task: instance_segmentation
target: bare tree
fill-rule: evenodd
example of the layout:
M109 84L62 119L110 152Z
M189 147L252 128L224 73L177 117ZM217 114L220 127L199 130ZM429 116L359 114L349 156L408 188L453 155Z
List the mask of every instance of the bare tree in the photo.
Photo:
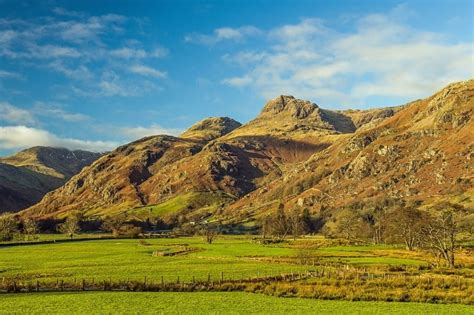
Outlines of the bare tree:
M26 218L23 222L23 233L24 233L27 240L33 240L37 238L37 235L39 231L38 224L34 219L30 218Z
M66 221L58 226L58 231L61 233L68 235L72 239L76 233L77 234L78 234L80 230L80 225L79 227L80 220L78 216L74 215L72 215L66 219Z
M437 256L441 257L445 260L448 267L453 268L455 265L455 251L457 244L457 239L458 235L462 230L463 225L461 223L462 218L466 215L466 210L461 206L448 203L442 203L431 209L433 213L421 231L421 240L424 247L434 252Z
M389 213L384 217L384 221L387 230L386 232L388 240L395 242L403 242L407 250L414 250L415 246L419 243L420 232L426 220L426 216L420 211L411 207L398 207Z
M202 228L201 233L204 236L205 240L208 244L212 244L218 234L217 230L209 225L206 225Z
M15 218L13 214L7 213L3 213L5 214L0 214L0 241L8 241L12 240L14 236L17 231L17 223Z
M102 224L101 229L107 232L111 232L114 237L120 236L120 232L122 228L127 220L127 217L124 215L119 215L117 216L111 217L107 217Z
M303 220L303 213L300 213L297 208L295 210L291 212L287 219L289 227L290 230L294 240L299 236L304 233L305 233L305 223Z
M343 212L338 216L337 221L336 232L344 238L348 240L352 240L357 237L358 225L359 216L352 211L348 210Z
M287 217L285 212L283 203L280 203L278 207L274 218L273 219L272 230L273 234L277 236L279 238L284 239L290 231L290 227L288 218Z
M261 228L262 238L265 239L266 239L267 235L270 234L271 231L272 219L270 215L266 215L262 218L261 223Z

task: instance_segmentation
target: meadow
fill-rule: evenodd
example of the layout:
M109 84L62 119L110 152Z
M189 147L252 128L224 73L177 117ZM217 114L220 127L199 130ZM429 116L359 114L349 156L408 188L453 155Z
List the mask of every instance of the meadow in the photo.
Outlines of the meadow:
M0 284L14 282L25 287L40 283L43 288L58 288L58 280L70 284L65 290L80 290L80 282L85 281L94 292L55 292L0 294L0 310L4 311L11 305L26 305L37 299L42 301L42 308L64 305L52 309L62 313L84 313L91 304L101 313L124 309L133 304L133 310L140 313L160 312L164 309L171 313L191 313L195 307L207 314L218 305L221 313L236 311L232 303L249 303L248 310L255 313L271 310L280 314L293 307L305 314L305 309L318 310L340 310L336 313L385 313L384 309L405 314L410 310L410 314L424 313L451 314L473 313L474 282L473 259L469 252L459 253L458 258L461 266L453 270L432 267L433 259L429 254L387 245L354 245L340 244L318 237L310 237L273 243L262 243L260 239L247 236L220 236L210 245L200 237L93 240L87 241L0 247ZM129 290L128 283L137 291L182 291L178 292L101 292L101 282L110 284L109 289ZM152 298L159 301L153 310L140 305L145 301L149 302ZM300 278L268 279L277 275L304 275ZM213 285L193 285L211 280ZM422 302L425 304L409 303L399 304L395 302ZM229 297L229 303L222 303L224 297ZM127 289L122 284L127 281ZM169 286L160 286L163 282Z
M15 312L26 314L169 314L342 314L398 314L402 315L433 314L443 315L454 314L460 315L473 313L473 307L462 305L454 305L409 303L365 302L331 301L293 298L280 298L258 294L238 292L199 292L195 293L157 292L101 292L71 293L18 294L10 294L0 297L0 314L9 314Z

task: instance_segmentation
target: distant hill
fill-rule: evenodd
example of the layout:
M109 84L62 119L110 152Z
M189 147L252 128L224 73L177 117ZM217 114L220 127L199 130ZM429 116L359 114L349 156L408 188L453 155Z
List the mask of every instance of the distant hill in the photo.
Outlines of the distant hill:
M229 118L210 118L197 123L179 137L163 136L147 137L120 147L102 157L73 177L63 186L47 195L37 204L26 210L22 214L41 218L66 216L70 211L81 211L87 216L106 216L125 212L139 219L156 216L181 222L218 219L222 222L240 224L253 221L274 208L281 201L289 208L305 207L315 214L344 207L363 207L383 203L385 199L406 199L421 205L445 198L468 205L472 204L473 171L472 164L474 144L472 116L474 104L474 80L452 84L427 99L415 101L402 106L365 110L334 111L323 109L311 102L283 95L269 101L255 119L243 125Z
M24 150L14 155L0 159L0 212L11 211L17 211L28 207L39 201L48 192L61 186L75 174L81 171L83 167L89 165L100 156L100 154L80 150L72 151L62 148L40 147L39 146Z

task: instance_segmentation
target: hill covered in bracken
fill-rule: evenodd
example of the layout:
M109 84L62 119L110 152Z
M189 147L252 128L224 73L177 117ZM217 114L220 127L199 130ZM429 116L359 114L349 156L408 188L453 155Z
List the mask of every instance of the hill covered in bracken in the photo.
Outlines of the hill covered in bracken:
M185 220L216 219L235 224L251 224L282 202L287 208L306 208L316 215L347 207L370 209L399 200L421 206L444 199L472 206L473 182L472 160L474 144L472 114L474 107L474 79L449 85L431 97L393 108L338 111L325 110L315 104L289 96L280 96L268 102L255 119L243 125L229 118L210 118L197 123L179 137L163 136L147 137L120 147L102 157L73 177L63 186L45 196L39 203L24 211L22 215L44 218L66 216L72 211L82 212L85 216L100 217L127 212L143 219L152 216L159 216L166 220L179 215Z
M72 151L62 148L40 147L34 147L22 151L14 155L0 159L0 212L9 211L17 211L28 207L39 201L46 193L55 189L61 186L74 175L78 173L83 167L90 164L101 156L99 154L80 150Z

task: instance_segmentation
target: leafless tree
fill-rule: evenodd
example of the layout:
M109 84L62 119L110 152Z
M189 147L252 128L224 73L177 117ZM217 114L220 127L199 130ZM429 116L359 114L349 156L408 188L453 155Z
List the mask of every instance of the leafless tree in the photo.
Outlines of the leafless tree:
M17 231L17 223L15 218L13 214L7 213L3 213L5 214L0 214L0 241L9 241L13 239L13 237Z
M456 205L449 203L442 203L431 209L432 214L425 224L421 231L421 240L424 247L434 252L437 256L441 257L445 260L448 267L453 268L455 265L455 252L457 244L457 238L459 234L463 229L462 218L466 216L467 212L462 206Z
M387 239L393 242L403 242L407 250L414 250L415 246L420 242L420 232L427 218L422 212L412 207L397 207L389 213L383 218L386 228Z
M101 229L107 232L111 232L114 237L120 236L120 232L122 228L127 220L127 217L124 215L119 215L117 216L109 217L105 218L105 219L102 224Z
M80 230L80 225L79 227L80 220L78 216L74 215L72 215L66 219L66 221L58 226L58 231L61 233L68 235L72 239L76 233L77 234L78 234Z
M23 222L23 232L28 240L32 240L37 238L37 235L39 231L38 224L34 219L30 218L26 218Z

